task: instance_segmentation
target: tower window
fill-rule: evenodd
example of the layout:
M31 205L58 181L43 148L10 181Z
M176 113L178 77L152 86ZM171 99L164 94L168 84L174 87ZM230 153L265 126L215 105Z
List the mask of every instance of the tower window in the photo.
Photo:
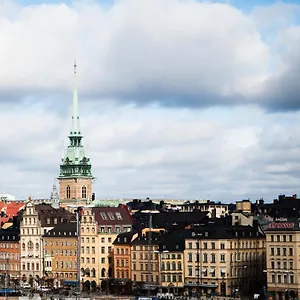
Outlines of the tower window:
M66 198L69 199L70 199L70 186L67 186L66 191Z
M87 198L87 190L86 186L83 186L82 189L82 198Z

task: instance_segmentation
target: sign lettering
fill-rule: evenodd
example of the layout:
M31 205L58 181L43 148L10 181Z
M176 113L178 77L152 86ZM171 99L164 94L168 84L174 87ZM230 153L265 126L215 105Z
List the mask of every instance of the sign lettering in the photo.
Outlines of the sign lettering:
M279 223L273 222L269 224L268 227L268 228L272 228L277 229L275 228L282 229L286 229L295 228L295 223Z

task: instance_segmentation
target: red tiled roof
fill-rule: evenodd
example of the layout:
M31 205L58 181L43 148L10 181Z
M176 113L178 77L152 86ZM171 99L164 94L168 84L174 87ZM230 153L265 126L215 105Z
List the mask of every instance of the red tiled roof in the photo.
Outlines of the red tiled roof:
M127 207L128 206L122 205L117 206L119 207L93 207L91 211L95 214L95 218L99 226L100 225L131 225L133 224L133 220L131 216Z

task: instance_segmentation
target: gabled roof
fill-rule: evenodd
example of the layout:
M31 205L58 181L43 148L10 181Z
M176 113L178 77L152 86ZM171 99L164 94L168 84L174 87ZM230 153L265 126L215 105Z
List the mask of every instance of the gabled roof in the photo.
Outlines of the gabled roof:
M108 225L131 225L133 224L133 220L129 212L128 208L124 205L120 205L117 207L93 207L92 210L93 214L95 214L95 218L99 226Z

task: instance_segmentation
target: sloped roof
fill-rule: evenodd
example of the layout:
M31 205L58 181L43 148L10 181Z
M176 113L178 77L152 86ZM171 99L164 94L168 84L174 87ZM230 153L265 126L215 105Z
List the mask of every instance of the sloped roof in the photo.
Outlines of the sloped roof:
M53 229L49 230L45 235L44 233L44 237L50 237L63 238L76 237L77 235L77 228L75 220L70 222L64 222L56 225Z
M76 219L75 215L70 212L64 208L61 207L57 209L48 204L39 204L34 206L38 214L42 227L53 227L57 224L65 222Z
M120 205L117 207L93 207L91 211L95 214L95 218L99 226L108 225L131 225L133 224L133 220L126 205Z

